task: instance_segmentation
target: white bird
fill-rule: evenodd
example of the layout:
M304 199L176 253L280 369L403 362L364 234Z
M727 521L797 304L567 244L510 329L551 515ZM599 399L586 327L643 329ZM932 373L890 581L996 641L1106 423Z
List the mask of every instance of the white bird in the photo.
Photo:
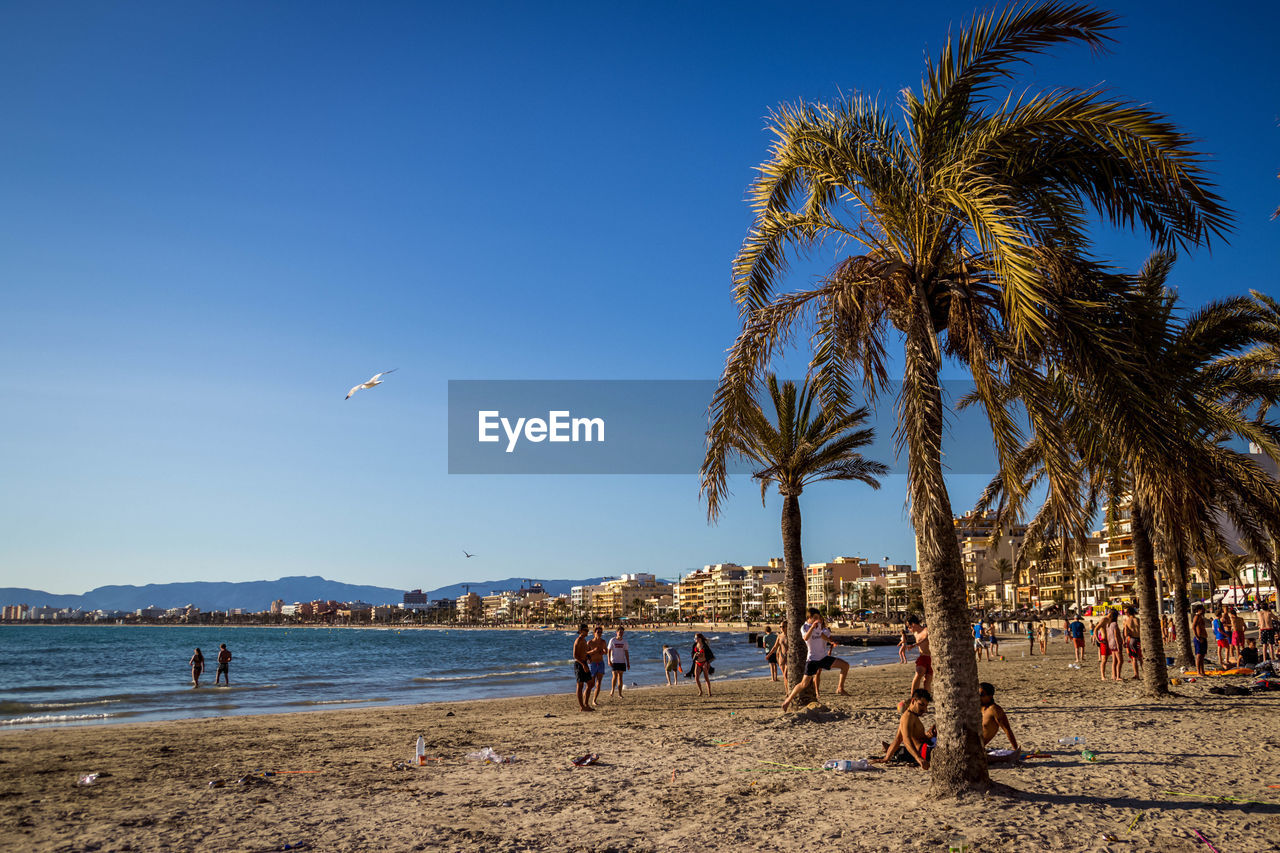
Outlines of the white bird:
M348 399L359 390L364 389L369 389L381 384L384 381L380 378L398 369L393 369L378 373L365 382L357 385L350 389L350 390L344 399Z

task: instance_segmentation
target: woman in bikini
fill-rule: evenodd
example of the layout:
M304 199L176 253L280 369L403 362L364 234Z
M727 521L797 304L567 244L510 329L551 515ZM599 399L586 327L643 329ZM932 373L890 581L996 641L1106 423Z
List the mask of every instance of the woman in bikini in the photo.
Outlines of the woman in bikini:
M701 680L705 680L707 688L706 695L711 696L710 672L711 668L710 664L714 659L714 654L710 649L703 634L697 632L691 654L695 671L695 682L698 686L700 695L703 694Z
M191 670L193 686L198 688L200 675L202 674L204 667L204 659L200 648L195 648L194 653L189 662Z

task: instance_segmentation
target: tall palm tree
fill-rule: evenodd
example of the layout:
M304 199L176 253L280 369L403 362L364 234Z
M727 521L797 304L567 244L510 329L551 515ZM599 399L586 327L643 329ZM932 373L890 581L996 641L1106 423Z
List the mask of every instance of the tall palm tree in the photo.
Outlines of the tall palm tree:
M938 738L931 783L936 796L989 786L959 551L941 457L945 409L939 375L945 358L968 367L991 422L1001 457L1020 446L1019 428L997 397L997 376L1051 356L1071 364L1105 357L1117 342L1088 318L1098 278L1086 231L1092 213L1119 227L1138 227L1160 246L1200 245L1227 229L1228 215L1206 183L1200 156L1168 120L1147 108L1109 99L1101 90L1055 90L1032 96L992 96L993 89L1035 55L1064 42L1103 47L1116 20L1110 13L1053 1L975 17L926 68L921 88L902 92L898 116L864 98L783 106L771 114L776 141L751 192L756 219L734 263L735 292L744 323L714 398L707 469L712 480L725 476L720 462L749 405L750 389L778 350L804 332L814 346L810 369L826 406L852 405L856 377L870 403L888 389L888 347L899 335L903 345L903 380L898 402L898 440L907 453L908 493L935 662ZM798 293L777 293L793 253L804 253L830 237L852 250L822 282Z
M800 634L806 611L806 583L801 541L802 523L799 500L805 486L823 480L859 481L877 490L888 466L863 457L860 451L874 440L874 429L865 426L870 412L864 408L832 415L817 401L814 389L806 382L799 386L790 381L779 383L776 376L768 373L763 384L771 414L765 414L765 400L759 400L753 408L746 411L733 436L722 437L727 451L757 466L751 476L760 482L762 504L772 483L783 497L781 528L784 557L784 588L787 618L788 687L792 687L803 677L806 647ZM709 520L716 521L728 496L726 479L712 476L704 465L701 491L707 502Z
M1000 583L1000 593L1001 609L1003 609L1006 602L1006 585L1013 573L1013 565L1008 558L1002 557L995 561L994 568L998 575Z

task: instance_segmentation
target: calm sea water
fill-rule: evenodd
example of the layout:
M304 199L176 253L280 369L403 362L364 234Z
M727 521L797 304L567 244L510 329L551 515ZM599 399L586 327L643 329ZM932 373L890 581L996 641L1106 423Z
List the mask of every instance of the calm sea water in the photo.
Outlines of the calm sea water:
M452 630L331 628L69 626L0 626L0 729L285 712L334 707L403 704L570 692L574 686L571 665L573 634L558 630ZM627 685L649 686L665 683L660 660L663 642L677 647L686 666L693 633L629 631L632 666ZM747 642L745 633L705 632L715 652L715 679L768 675L760 650ZM897 660L896 648L840 648L840 654L856 666ZM233 656L230 687L213 688L218 644L226 643ZM187 663L195 647L201 647L207 664L199 689L192 689Z

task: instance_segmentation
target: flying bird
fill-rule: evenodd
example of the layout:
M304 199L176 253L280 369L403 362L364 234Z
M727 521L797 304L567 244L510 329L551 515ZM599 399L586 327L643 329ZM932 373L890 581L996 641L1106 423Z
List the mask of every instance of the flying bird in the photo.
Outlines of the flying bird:
M469 553L464 550L464 555L466 558L470 558L476 556L473 554Z
M365 382L357 385L350 389L350 390L344 399L348 399L359 390L364 389L369 389L383 383L382 377L396 371L398 369L393 369L378 373Z

